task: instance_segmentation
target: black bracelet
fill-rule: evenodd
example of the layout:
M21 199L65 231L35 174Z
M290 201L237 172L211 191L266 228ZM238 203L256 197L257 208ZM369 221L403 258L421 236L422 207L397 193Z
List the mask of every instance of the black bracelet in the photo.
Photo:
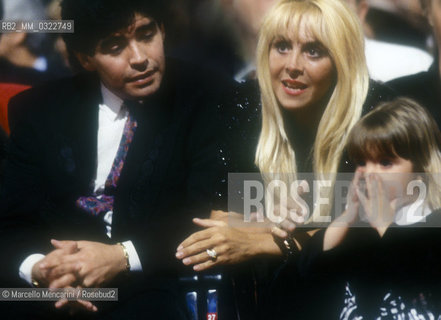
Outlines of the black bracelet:
M290 257L295 256L299 251L299 250L296 244L292 235L289 235L286 239L278 238L280 237L273 236L275 242L279 247L280 248L285 259L285 260L289 258Z

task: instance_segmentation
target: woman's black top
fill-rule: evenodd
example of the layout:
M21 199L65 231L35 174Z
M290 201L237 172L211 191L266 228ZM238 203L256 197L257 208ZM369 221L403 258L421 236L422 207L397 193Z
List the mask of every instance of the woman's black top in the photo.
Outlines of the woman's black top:
M219 209L228 210L228 178L227 173L258 173L259 171L254 162L259 137L261 129L262 115L260 93L258 84L256 80L251 80L239 84L233 89L226 93L222 103L217 106L220 126L219 133L221 136L221 146L219 149L219 158L225 171L225 175L221 183L218 188L217 201L216 205ZM388 101L396 97L395 93L387 87L376 82L370 81L369 91L365 102L363 106L363 115L370 111L381 102ZM313 146L313 142L305 137L303 141L309 141L308 145L300 147L303 150L310 150L309 155L299 154L297 156L301 163L297 163L300 172L312 172L312 161L310 156ZM338 172L349 173L354 172L355 167L346 154L343 154L339 167ZM295 140L302 141L301 137ZM300 131L295 134L301 134Z
M225 95L224 102L218 105L221 128L219 132L222 142L219 156L226 173L241 173L247 172L258 173L258 169L254 163L255 154L261 128L261 104L258 81L248 81L237 85L235 89ZM302 291L297 286L298 276L296 263L293 267L287 265L278 270L275 275L268 276L268 270L274 271L274 265L280 267L281 260L272 261L273 266L269 268L264 267L269 260L265 260L265 264L259 261L259 268L247 268L248 273L257 273L259 281L251 285L257 286L258 292L254 300L255 306L253 315L247 315L251 319L279 319L288 309L288 313L291 317L291 311L295 312L297 303L291 299L284 303L284 298L293 297L292 293ZM370 112L380 101L388 101L395 97L393 92L386 87L371 81L367 98L363 108L363 114ZM228 191L228 178L225 174L217 193L217 208L228 211L228 192L241 192L234 189ZM340 164L339 172L353 172L355 167L344 154ZM248 293L254 292L248 288ZM250 263L256 265L255 260Z

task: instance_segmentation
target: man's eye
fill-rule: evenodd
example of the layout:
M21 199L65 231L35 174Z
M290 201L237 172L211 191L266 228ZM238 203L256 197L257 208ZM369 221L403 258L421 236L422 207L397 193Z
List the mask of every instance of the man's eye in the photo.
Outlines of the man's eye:
M154 37L155 33L151 32L147 33L142 34L140 38L143 40L147 40L148 41L152 39Z
M116 45L112 45L109 49L109 52L112 53L117 53L121 51L122 48L123 47L118 44L114 44Z
M361 160L362 161L358 161L356 164L357 166L364 167L366 164L366 162Z
M118 54L123 50L124 46L124 41L120 40L112 40L114 41L110 41L104 42L101 46L101 50L103 53L115 55L116 54Z

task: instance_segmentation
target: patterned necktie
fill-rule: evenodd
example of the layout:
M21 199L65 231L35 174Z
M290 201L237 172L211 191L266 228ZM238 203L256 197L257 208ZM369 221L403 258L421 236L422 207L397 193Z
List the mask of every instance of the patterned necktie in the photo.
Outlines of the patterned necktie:
M132 142L137 125L137 123L129 113L128 117L126 121L119 147L110 172L106 180L104 192L100 195L95 193L91 196L81 197L76 201L76 205L91 214L97 216L113 209L114 197L114 191L117 185L131 141Z

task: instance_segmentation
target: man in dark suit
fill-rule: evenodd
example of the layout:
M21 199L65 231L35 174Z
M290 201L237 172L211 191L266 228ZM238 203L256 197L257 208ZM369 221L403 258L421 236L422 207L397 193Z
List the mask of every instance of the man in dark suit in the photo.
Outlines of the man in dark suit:
M191 217L209 214L218 168L214 116L209 107L216 91L222 87L218 78L205 74L164 57L164 26L160 1L130 0L62 0L62 19L75 20L75 33L64 35L68 50L87 73L24 92L10 102L11 139L0 196L0 233L2 254L7 257L1 268L2 287L28 285L62 288L71 286L90 287L119 287L119 303L96 305L86 301L75 303L56 302L57 309L80 307L96 317L130 318L177 319L186 317L176 278L182 272L174 255L180 241L193 231ZM11 304L11 310L38 318L38 308L43 318L66 315L39 303L32 308L21 308L21 304Z

